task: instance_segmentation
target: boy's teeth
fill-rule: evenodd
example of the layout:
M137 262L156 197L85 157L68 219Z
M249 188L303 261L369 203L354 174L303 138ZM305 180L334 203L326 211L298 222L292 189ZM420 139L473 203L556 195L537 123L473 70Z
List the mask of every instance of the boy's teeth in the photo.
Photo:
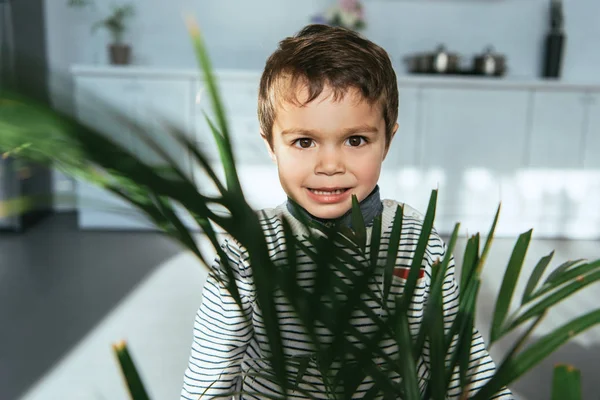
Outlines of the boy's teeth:
M344 189L340 189L333 191L324 191L311 189L312 192L316 194L323 195L341 194L342 193L346 190Z

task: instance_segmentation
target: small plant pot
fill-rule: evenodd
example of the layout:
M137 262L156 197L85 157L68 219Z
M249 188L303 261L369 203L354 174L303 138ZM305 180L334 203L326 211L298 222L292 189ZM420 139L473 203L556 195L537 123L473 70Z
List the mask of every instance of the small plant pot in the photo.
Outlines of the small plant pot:
M109 47L110 60L111 64L116 65L126 65L130 63L131 53L131 48L129 45L115 44L111 44Z

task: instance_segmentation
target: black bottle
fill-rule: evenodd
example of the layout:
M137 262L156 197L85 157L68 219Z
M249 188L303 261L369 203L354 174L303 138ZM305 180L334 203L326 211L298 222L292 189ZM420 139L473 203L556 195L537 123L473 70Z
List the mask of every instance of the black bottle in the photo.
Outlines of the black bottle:
M545 49L543 71L543 77L548 78L559 78L561 74L561 70L563 58L564 49L566 38L564 31L564 19L562 5L562 0L551 0L550 13L550 30L546 37L545 44Z

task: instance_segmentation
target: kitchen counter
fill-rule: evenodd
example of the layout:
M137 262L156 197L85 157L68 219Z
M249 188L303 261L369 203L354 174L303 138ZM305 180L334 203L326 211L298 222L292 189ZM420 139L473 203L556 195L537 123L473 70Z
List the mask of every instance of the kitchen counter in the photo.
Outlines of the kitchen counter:
M493 77L458 75L443 75L407 74L403 73L397 75L399 86L422 86L476 88L514 89L527 89L561 91L600 91L600 82L582 82L532 78L528 77ZM135 65L125 66L95 65L73 65L70 70L74 75L83 76L115 76L150 77L165 78L169 77L194 78L198 76L199 70L192 68L166 68L150 66L139 66ZM261 71L252 70L218 69L215 73L228 79L259 80Z

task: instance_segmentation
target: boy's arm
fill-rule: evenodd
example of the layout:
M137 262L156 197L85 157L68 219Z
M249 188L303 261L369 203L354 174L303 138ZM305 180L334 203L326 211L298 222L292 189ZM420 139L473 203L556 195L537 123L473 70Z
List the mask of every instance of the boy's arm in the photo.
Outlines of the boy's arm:
M468 379L471 383L470 392L470 397L476 393L483 385L489 381L496 371L496 367L486 348L484 341L478 330L474 328L473 332L469 368L467 375ZM444 323L445 329L449 329L455 320L458 311L459 297L459 290L455 275L455 266L454 257L452 256L443 283L443 301ZM461 391L458 368L453 375L447 394L448 399L459 399ZM443 260L445 253L445 247L443 241L438 237L431 249L432 262L437 259ZM508 400L513 399L513 395L508 388L504 388L490 399L495 399ZM427 342L425 346L424 357L428 367L429 365L429 345ZM454 351L454 343L451 344L450 353Z
M197 313L194 324L193 342L188 365L184 377L181 399L213 398L215 396L233 392L239 385L241 362L253 331L250 321L252 310L251 304L241 288L240 280L236 279L242 298L242 308L239 307L219 276L223 276L224 272L217 258L216 263L211 270L204 286L201 305ZM226 243L223 247L237 275L239 271L239 251L231 252Z

